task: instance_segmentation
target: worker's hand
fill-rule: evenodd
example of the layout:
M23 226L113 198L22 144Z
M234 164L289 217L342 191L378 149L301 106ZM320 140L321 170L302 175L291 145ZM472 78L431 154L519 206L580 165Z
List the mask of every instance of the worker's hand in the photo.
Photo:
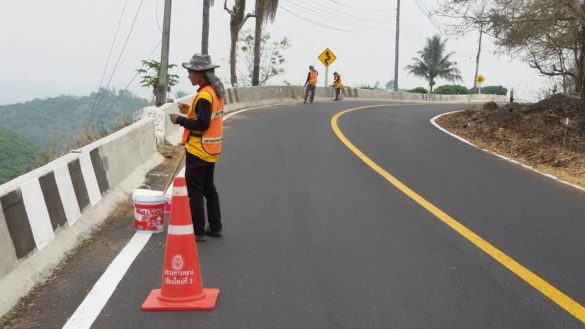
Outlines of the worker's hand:
M180 117L180 115L176 114L170 114L170 121L174 124L178 123L177 122L178 117Z
M180 113L185 114L187 114L190 108L191 107L187 104L179 102L178 105Z

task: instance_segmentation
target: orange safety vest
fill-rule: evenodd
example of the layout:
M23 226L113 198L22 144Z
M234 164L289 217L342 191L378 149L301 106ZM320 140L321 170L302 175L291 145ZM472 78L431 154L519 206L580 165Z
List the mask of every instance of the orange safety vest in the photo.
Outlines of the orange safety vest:
M334 79L334 84L335 88L343 88L343 86L340 75L337 75L335 81Z
M201 89L194 99L186 118L192 119L195 118L195 107L200 97L201 92L206 91L212 96L212 110L210 124L207 130L202 133L201 142L203 150L210 155L217 155L221 153L222 147L223 114L224 104L224 99L218 97L214 89L210 84ZM191 132L189 129L184 128L181 144L187 143Z
M317 81L318 71L314 70L311 70L309 73L309 81L308 83L312 85L316 85L317 83Z

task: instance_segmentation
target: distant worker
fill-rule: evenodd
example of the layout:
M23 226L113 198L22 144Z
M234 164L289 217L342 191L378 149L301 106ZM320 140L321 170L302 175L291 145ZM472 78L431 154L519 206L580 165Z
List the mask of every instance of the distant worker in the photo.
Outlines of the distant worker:
M309 93L311 93L310 102L313 103L314 99L317 82L318 72L312 65L308 67L310 71L308 73L305 85L306 86L306 90L304 100L304 104L305 102L306 104Z
M222 228L219 198L214 182L214 174L215 164L219 159L222 147L222 123L225 89L213 70L220 66L212 64L209 55L195 54L189 62L181 64L188 70L188 77L193 86L198 85L199 87L191 105L179 103L179 111L187 117L176 114L171 114L170 119L174 124L178 124L184 127L182 142L185 146L186 154L186 164L185 175L195 236L197 241L205 241L205 235L218 237L222 235ZM207 231L205 227L204 196L206 202L208 226Z
M343 89L343 85L341 79L341 78L338 72L334 72L333 75L334 79L333 83L333 87L335 90L335 101L338 101L343 99L343 95L342 93Z

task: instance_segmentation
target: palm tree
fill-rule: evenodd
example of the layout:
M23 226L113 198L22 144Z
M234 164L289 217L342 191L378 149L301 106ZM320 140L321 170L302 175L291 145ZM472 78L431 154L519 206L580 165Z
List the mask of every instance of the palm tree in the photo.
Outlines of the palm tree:
M239 33L245 23L247 19L255 16L252 14L248 14L244 16L245 10L246 0L235 0L233 8L229 9L227 6L227 0L225 0L224 4L224 8L230 15L230 35L231 39L230 50L230 81L232 86L235 87L237 86L237 72L236 68L237 48L237 42Z
M204 54L208 54L209 36L209 18L210 6L214 5L214 0L203 0L203 8L202 31L202 38L201 53Z
M256 22L255 27L254 60L252 80L252 86L259 86L260 65L262 32L262 28L264 23L267 19L273 22L275 17L278 6L278 0L256 0L255 9L255 14Z
M416 76L424 78L429 82L430 91L431 93L438 77L443 78L449 81L463 81L459 70L456 66L457 62L451 62L449 59L453 52L451 52L445 55L445 47L447 39L443 40L442 41L440 35L435 35L430 38L427 38L427 42L423 50L418 52L421 58L412 58L415 64L406 66L409 72Z

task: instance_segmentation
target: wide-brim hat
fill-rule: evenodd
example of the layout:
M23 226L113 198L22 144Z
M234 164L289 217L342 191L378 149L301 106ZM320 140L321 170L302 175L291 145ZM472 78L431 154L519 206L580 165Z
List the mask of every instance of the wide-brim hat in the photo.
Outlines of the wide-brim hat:
M183 63L182 66L187 69L194 71L204 71L212 69L219 67L219 65L212 64L211 59L209 55L195 54L188 63Z

